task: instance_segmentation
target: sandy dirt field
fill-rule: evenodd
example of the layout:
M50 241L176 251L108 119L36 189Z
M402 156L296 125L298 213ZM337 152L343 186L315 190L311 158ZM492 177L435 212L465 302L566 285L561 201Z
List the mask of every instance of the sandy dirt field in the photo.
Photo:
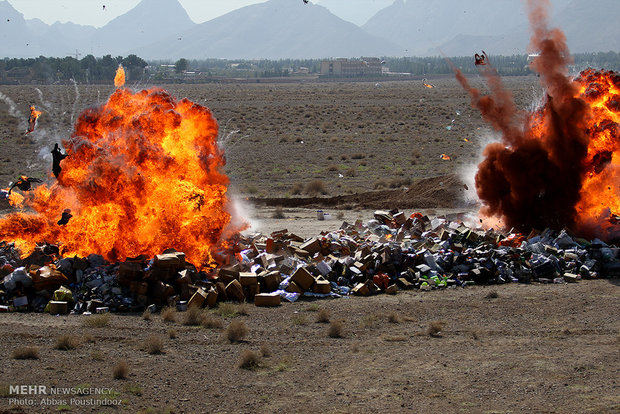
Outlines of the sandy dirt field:
M618 381L620 334L620 294L618 279L582 281L578 284L481 286L428 292L402 291L393 297L385 295L287 303L274 309L228 304L202 314L203 326L185 326L186 313L173 314L175 321L164 322L162 315L110 315L107 320L94 316L0 313L0 365L0 413L41 412L215 412L230 413L311 412L358 413L362 412L587 413L620 413L620 389ZM476 211L476 206L464 197L473 194L461 172L473 168L490 133L454 79L436 79L432 90L423 87L421 81L281 84L177 85L163 86L178 97L185 97L210 107L219 122L233 194L253 226L245 232L287 229L305 237L337 229L343 221L369 220L374 209L402 208L408 213L419 210L434 215ZM0 87L0 183L3 187L23 173L49 182L53 144L68 136L81 109L105 101L113 87L95 86L28 85ZM23 384L79 390L104 390L102 396L10 395L10 387ZM505 79L521 107L529 107L540 93L535 77ZM31 102L43 111L36 132L24 137L28 107ZM232 321L243 321L248 335L233 344L225 337ZM36 348L38 359L16 359L14 353L27 345ZM238 366L244 352L253 352L257 364L249 370ZM56 349L60 336L76 345L72 350ZM312 193L306 184L319 180L325 191ZM125 365L125 379L113 378L120 363ZM330 215L327 220L316 220L319 208ZM152 345L161 345L162 353L148 353ZM471 79L475 86L485 89L480 79ZM327 330L335 328L339 337L330 337ZM317 323L319 314L328 322Z

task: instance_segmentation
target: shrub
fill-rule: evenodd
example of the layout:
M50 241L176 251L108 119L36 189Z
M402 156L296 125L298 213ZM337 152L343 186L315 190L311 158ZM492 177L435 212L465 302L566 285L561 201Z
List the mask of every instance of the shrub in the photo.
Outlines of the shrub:
M305 193L309 195L326 194L327 194L327 192L325 188L325 183L321 180L313 180L307 184L305 189Z
M76 349L79 344L79 339L72 335L66 334L58 337L54 348L60 350L66 351Z
M357 176L357 170L353 167L351 167L345 171L345 175L350 176L348 177L353 177Z
M223 322L219 319L207 314L203 317L201 322L201 326L208 329L219 329L223 328Z
M276 207L272 215L272 218L275 219L285 219L286 217L284 213L283 209L281 206L277 206L279 207Z
M148 309L147 309L143 312L142 317L143 320L150 321L152 318L152 314L150 310Z
M445 323L442 321L431 321L429 324L427 331L428 335L432 337L441 337L441 332Z
M343 327L342 322L338 321L334 321L332 322L331 322L329 327L328 330L328 336L332 338L341 338L343 335Z
M303 192L304 188L303 184L299 183L296 183L291 189L291 194L294 195L299 195Z
M128 364L124 361L120 361L114 366L113 371L113 378L116 379L126 379L128 375L129 369Z
M100 328L108 326L111 318L109 313L102 313L104 314L93 315L86 317L83 322L83 326L89 327Z
M226 337L231 343L235 342L239 342L243 340L246 336L248 332L248 329L246 325L243 321L235 320L230 323L226 329L225 333Z
M320 309L317 315L316 322L319 323L328 323L329 321L329 312L325 309Z
M259 367L260 357L257 353L247 349L242 351L240 359L238 363L238 367L244 369L248 369L252 370Z
M39 359L39 351L38 347L32 346L24 346L15 349L12 354L12 358L22 360L29 359Z
M397 313L393 312L392 312L388 314L388 321L391 323L399 323L401 322L401 318L400 317Z
M492 290L484 297L487 299L494 299L499 297L499 295L497 291L496 290Z
M339 171L339 167L338 166L334 164L330 164L327 168L327 171L331 172L335 172Z
M148 353L152 355L158 354L162 354L164 347L164 341L160 336L152 335L146 339L145 344L145 348Z
M201 325L202 321L203 321L204 315L203 311L199 308L195 306L190 306L184 315L183 324L187 326L197 326Z
M268 345L264 344L263 344L260 349L260 353L262 357L266 358L270 357L272 353L270 348Z
M166 307L162 309L161 314L162 320L166 322L175 322L177 313L176 309L173 307Z

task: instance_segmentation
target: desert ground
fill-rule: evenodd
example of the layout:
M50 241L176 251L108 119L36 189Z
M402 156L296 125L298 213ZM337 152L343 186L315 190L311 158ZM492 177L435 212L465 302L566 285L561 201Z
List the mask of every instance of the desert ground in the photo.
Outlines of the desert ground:
M620 290L617 278L563 285L521 284L471 287L428 292L402 291L394 296L384 295L286 303L277 308L258 308L251 304L225 304L196 316L198 325L187 325L187 312L163 314L94 316L5 313L0 316L1 332L0 413L39 412L248 412L348 412L601 413L620 412L620 389L617 375L620 364ZM210 108L220 125L220 139L226 154L230 191L255 231L267 233L285 228L307 237L338 228L343 220L371 219L373 209L401 209L435 215L456 212L476 213L474 188L470 180L483 146L493 135L453 78L428 79L434 88L425 88L420 80L393 82L327 82L183 85L128 84L135 89L161 86L180 99L184 97ZM54 144L70 135L73 123L83 108L105 102L114 87L98 85L2 85L0 98L0 188L24 174L52 181L50 152ZM106 389L106 394L80 397L29 395L11 401L10 386L22 384L80 389ZM503 79L521 108L529 108L542 93L535 76ZM42 112L36 131L25 136L28 105L34 103ZM227 337L231 323L244 323L248 333L232 343ZM317 221L317 208L329 213L328 220ZM16 353L36 354L37 359L17 359ZM485 92L483 80L473 77L470 81ZM100 405L104 397L120 405ZM241 361L255 361L247 369L239 365ZM41 404L44 397L57 399Z

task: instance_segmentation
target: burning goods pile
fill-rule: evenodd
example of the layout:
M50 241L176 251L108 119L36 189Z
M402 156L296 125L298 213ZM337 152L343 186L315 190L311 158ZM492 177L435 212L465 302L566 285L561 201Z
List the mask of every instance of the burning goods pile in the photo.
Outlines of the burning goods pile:
M533 31L531 47L540 52L531 65L538 74L546 95L538 110L531 113L517 109L510 92L503 87L501 80L486 56L477 64L491 91L490 95L484 96L456 69L457 79L470 95L473 106L479 109L483 117L493 128L501 133L501 141L487 146L476 176L476 189L483 206L483 215L499 218L506 225L527 233L532 228L567 228L576 233L589 238L598 237L606 241L617 241L620 237L618 222L620 210L620 162L618 158L620 143L620 75L610 71L585 70L575 80L568 76L568 66L571 60L564 34L558 29L547 29L545 3L529 2L530 19Z
M476 190L483 204L482 215L497 218L504 224L493 229L465 225L461 216L429 218L419 213L408 215L397 210L376 212L370 222L343 223L339 230L305 240L288 231L242 236L234 225L227 198L227 177L220 171L226 160L217 145L217 124L208 109L184 99L178 101L159 88L135 93L123 87L124 73L120 69L115 80L118 88L103 106L83 111L70 138L63 142L67 154L54 147L54 185L40 185L30 192L32 182L25 176L17 187L28 193L11 201L35 211L8 214L0 223L0 274L3 278L0 309L48 310L53 313L112 311L134 311L165 306L213 306L222 301L254 301L256 305L271 306L305 296L318 297L395 293L400 289L434 290L479 284L520 282L565 283L587 278L620 276L620 249L613 245L620 237L618 170L620 76L611 72L588 70L575 79L567 77L568 52L561 31L546 29L544 9L530 1L531 19L534 30L533 45L541 53L533 64L548 95L538 110L530 113L517 109L484 51L474 62L488 82L492 94L483 97L457 69L456 76L484 117L502 136L502 142L488 145L476 176Z

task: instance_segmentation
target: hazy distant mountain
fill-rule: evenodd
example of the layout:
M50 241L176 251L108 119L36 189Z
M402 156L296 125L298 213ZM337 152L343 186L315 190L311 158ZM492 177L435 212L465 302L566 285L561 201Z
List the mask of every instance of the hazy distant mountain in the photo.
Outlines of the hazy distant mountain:
M523 2L519 0L446 0L432 2L425 0L396 0L392 5L380 11L362 27L370 33L382 36L401 45L407 55L438 55L443 54L450 56L470 55L483 49L492 54L502 54L506 55L526 53L530 37L529 25ZM617 19L620 14L620 0L552 0L551 25L559 27L566 33L570 50L575 52L620 50L620 27L617 23Z
M137 48L132 51L144 58L260 58L278 59L283 58L304 58L369 56L398 55L400 48L393 43L367 33L357 26L337 17L321 6L288 0L272 0L264 3L247 6L199 25L181 34L176 38L169 38L142 48Z
M142 0L137 6L126 13L114 19L98 30L89 40L90 45L95 56L110 54L114 56L127 54L130 49L137 49L164 38L170 37L187 30L195 25L185 10L177 0ZM161 58L166 56L157 56Z

